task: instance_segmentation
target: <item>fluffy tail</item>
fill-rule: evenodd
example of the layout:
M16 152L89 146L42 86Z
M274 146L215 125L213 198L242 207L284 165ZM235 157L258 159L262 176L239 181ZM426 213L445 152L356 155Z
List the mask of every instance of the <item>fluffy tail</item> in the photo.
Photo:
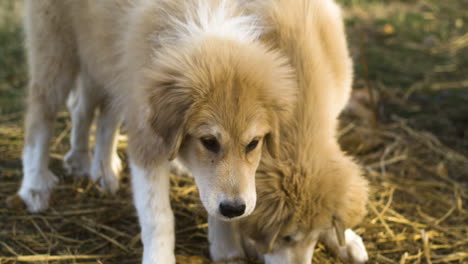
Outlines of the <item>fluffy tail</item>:
M350 58L340 9L333 0L274 0L268 1L267 14L267 25L272 26L270 31L266 37L289 57L292 65L296 70L299 88L298 95L298 102L296 112L297 131L293 132L296 146L305 151L294 151L300 153L308 152L303 148L317 149L317 144L322 144L328 141L335 141L336 121L339 114L345 106L350 94L352 78L352 62Z

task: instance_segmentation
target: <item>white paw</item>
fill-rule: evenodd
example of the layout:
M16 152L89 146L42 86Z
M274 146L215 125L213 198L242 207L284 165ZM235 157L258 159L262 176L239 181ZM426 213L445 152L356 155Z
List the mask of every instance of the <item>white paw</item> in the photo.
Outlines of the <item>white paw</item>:
M368 260L368 255L365 247L361 237L348 228L345 232L346 246L339 249L339 254L340 258L346 263L353 264L365 264Z
M91 156L89 152L90 151L78 151L70 150L66 155L64 159L64 166L67 171L68 174L77 176L82 177L89 175L90 169L90 164Z
M122 163L119 157L115 154L109 163L105 164L98 159L95 159L93 162L90 174L92 180L100 185L102 189L111 194L115 194L119 188L119 175L122 169Z
M57 184L58 180L56 176L48 170L44 170L46 171L37 172L41 175L29 175L24 177L23 182L18 194L21 198L29 211L34 213L43 211L48 208L50 195L54 186Z
M167 250L164 247L160 248L151 248L152 250L147 251L144 247L143 254L143 259L142 264L176 264L176 259L173 250Z

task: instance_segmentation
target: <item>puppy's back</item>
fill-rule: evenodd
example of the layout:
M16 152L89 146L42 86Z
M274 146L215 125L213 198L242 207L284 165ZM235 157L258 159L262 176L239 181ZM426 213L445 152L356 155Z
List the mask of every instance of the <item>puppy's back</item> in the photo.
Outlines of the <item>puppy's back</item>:
M360 168L353 160L342 152L336 138L337 118L349 99L352 80L352 63L349 53L340 9L333 0L297 0L293 3L287 0L262 1L259 8L264 9L266 22L271 31L265 36L265 40L286 54L296 72L299 89L294 123L290 125L283 125L282 147L283 159L288 161L285 166L279 166L277 161L263 160L260 171L266 172L265 178L284 167L288 167L279 178L283 187L306 202L302 205L296 203L296 207L303 207L304 215L316 215L311 221L318 224L327 222L333 216L339 216L348 227L357 224L366 213L367 191L367 181L362 177ZM265 187L260 185L258 193L263 193ZM267 179L261 183L276 181Z
M270 1L270 7L264 7L268 24L273 29L266 37L273 45L277 45L279 49L286 53L296 71L299 88L296 115L297 129L294 133L294 139L287 139L294 141L294 145L301 146L302 150L298 154L317 148L317 144L323 144L327 139L334 138L337 123L336 119L348 100L351 88L352 76L352 63L348 51L340 9L332 0L299 0L292 2L285 0Z

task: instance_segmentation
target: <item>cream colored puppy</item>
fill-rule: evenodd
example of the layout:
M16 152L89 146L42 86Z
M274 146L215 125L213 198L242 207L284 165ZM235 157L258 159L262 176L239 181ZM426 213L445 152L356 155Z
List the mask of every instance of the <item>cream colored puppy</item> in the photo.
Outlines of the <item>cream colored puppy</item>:
M278 151L280 123L291 118L297 90L294 73L286 56L270 42L261 39L266 29L260 26L261 14L249 12L240 6L236 0L40 0L28 0L26 4L25 28L30 76L25 143L23 155L24 178L18 194L31 212L47 209L49 197L58 180L48 168L48 150L57 111L64 105L79 75L79 84L74 89L70 104L73 119L72 148L65 158L65 164L71 173L85 174L89 171L93 179L112 192L118 188L119 159L115 154L116 131L122 115L128 128L130 160L134 198L142 230L142 239L144 246L143 263L174 263L174 222L169 200L169 161L177 157L190 169L200 190L201 199L209 214L217 219L228 220L244 217L252 213L256 202L255 173L263 152L277 157ZM91 164L88 143L89 128L95 108L100 110L97 135L97 144Z
M336 134L337 118L349 98L352 79L352 63L349 57L340 9L333 0L275 0L267 1L260 0L251 2L249 8L262 15L262 21L269 30L262 38L288 56L297 76L298 89L298 98L293 120L280 120L280 155L276 158L265 154L256 173L257 203L255 211L251 215L234 222L224 222L212 217L209 218L209 236L211 257L215 260L249 257L262 259L268 264L311 264L315 245L320 240L326 244L328 248L347 263L362 264L368 260L367 252L361 238L350 229L361 221L366 212L367 192L367 181L362 177L360 168L342 152L337 142Z

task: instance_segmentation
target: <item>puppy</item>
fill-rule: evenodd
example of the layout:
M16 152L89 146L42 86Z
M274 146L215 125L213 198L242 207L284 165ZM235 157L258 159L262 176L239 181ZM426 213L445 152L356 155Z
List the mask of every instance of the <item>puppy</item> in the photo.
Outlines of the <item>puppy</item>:
M40 1L30 0L26 2L25 28L30 77L23 166L24 177L18 195L32 213L47 209L50 194L58 179L48 168L48 150L55 117L72 90L75 97L71 102L73 124L72 149L64 160L71 173L80 174L88 173L106 189L113 192L118 188L119 163L115 153L116 131L123 117L128 130L129 144L128 148L132 177L134 200L142 230L143 251L143 263L175 263L174 250L174 219L169 200L169 160L178 157L194 176L204 206L210 215L222 220L242 218L252 213L256 202L255 174L263 152L273 157L278 156L280 122L291 119L296 98L297 87L289 60L278 50L261 40L264 28L259 26L259 16L240 8L237 0L44 0ZM88 144L89 129L95 108L100 108L95 156L91 165ZM78 78L79 85L73 85Z
M269 29L261 39L287 55L296 73L298 88L298 98L293 120L280 120L280 155L276 158L269 155L263 155L256 177L257 191L257 202L256 209L251 215L234 222L223 222L213 217L209 217L209 230L210 250L213 260L231 259L241 257L256 257L264 260L268 264L311 264L315 244L320 239L336 254L348 263L364 263L368 257L361 238L349 229L358 223L366 213L367 191L367 181L362 177L360 168L342 152L337 142L336 134L337 118L349 98L352 79L352 62L349 56L340 10L333 0L276 0L251 2L250 9L263 15L262 20Z

